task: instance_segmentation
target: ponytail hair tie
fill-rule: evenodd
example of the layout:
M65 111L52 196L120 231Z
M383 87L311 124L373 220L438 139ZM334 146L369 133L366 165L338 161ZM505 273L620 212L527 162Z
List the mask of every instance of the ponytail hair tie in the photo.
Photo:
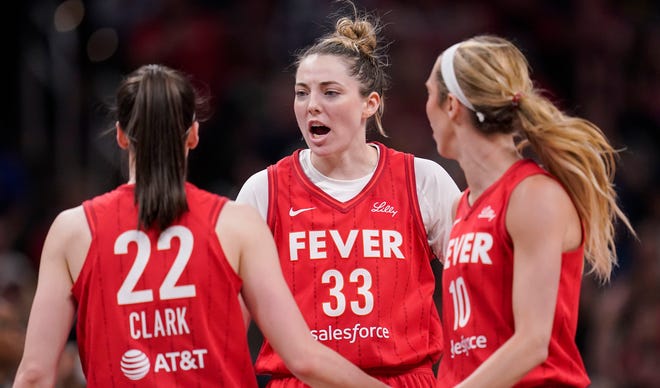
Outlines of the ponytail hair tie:
M517 107L519 106L519 103L522 97L522 94L519 92L517 92L513 95L512 100L512 106Z

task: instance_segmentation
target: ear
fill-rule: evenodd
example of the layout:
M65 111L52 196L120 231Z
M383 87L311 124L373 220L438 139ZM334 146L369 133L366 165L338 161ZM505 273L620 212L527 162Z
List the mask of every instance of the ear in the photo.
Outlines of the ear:
M368 118L375 114L378 110L380 106L381 102L381 96L376 92L371 92L367 98L365 102L366 102L365 107L363 111L363 118Z
M448 116L453 120L455 120L458 115L462 105L454 95L450 93L448 93L446 101L446 107Z
M118 121L117 121L115 125L116 129L116 139L118 144L120 148L125 150L128 149L129 145L129 140L123 129L121 127Z
M188 135L186 141L186 147L189 149L195 149L199 142L199 125L198 121L194 121L190 128L189 129Z

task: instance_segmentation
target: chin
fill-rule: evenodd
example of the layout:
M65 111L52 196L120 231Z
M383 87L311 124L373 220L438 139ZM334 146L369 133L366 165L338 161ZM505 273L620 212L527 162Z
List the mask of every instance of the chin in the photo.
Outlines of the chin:
M319 156L326 154L330 152L330 148L329 148L327 143L323 142L324 143L319 143L306 140L305 142L307 146L314 154L320 155Z

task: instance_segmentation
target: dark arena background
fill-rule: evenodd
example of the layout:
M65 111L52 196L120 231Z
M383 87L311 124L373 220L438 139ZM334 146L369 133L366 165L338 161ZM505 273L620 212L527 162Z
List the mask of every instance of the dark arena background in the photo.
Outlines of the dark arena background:
M331 27L328 16L340 6L333 1L273 0L214 1L210 0L36 0L5 3L1 33L4 70L0 124L0 387L9 386L20 358L41 249L47 229L57 213L126 181L126 167L113 134L103 134L113 126L105 109L121 77L144 63L162 63L192 74L208 90L215 113L210 121L202 124L200 146L190 154L188 179L200 187L233 198L248 176L303 145L293 114L293 54ZM660 2L649 0L553 0L537 1L357 0L359 10L371 10L380 16L389 45L391 86L386 96L384 123L388 139L371 132L369 138L442 164L464 190L465 181L456 163L438 157L425 113L426 90L423 84L439 52L461 39L483 33L498 34L515 42L528 57L537 85L548 91L563 110L587 118L600 126L620 153L620 163L615 181L621 204L639 234L638 242L620 227L617 244L620 262L609 285L600 285L588 274L583 284L577 340L594 387L660 387L660 123ZM62 362L60 387L83 387L73 332ZM254 329L249 340L257 351Z

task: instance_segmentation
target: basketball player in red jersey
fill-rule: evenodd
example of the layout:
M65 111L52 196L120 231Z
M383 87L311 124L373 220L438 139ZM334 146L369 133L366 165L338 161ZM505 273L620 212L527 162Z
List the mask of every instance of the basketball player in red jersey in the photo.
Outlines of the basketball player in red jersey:
M469 185L459 200L445 258L442 283L444 351L438 373L438 386L443 387L498 387L521 386L584 387L590 383L575 341L579 298L584 258L603 281L608 279L615 261L613 220L618 217L632 230L628 221L617 205L612 182L615 166L615 152L598 128L586 120L565 115L535 89L529 77L527 61L519 50L507 40L493 36L478 36L447 48L437 60L426 83L429 92L426 109L439 155L459 161ZM529 143L539 161L523 158L520 153Z
M372 119L382 134L383 93L386 87L385 58L377 47L376 25L369 16L356 14L354 19L340 18L333 33L323 37L300 54L297 61L294 107L296 119L308 148L298 151L247 179L236 200L254 205L268 222L279 250L283 273L310 328L312 337L329 346L372 375L395 387L427 387L436 384L432 366L440 358L441 328L433 297L435 282L430 262L437 254L441 254L450 228L451 204L461 194L452 179L437 163L415 157L366 140L367 122ZM304 386L291 373L266 340L256 362L257 372L271 375L270 387Z
M16 377L15 387L53 386L58 362L77 309L77 335L83 371L89 387L131 387L135 386L168 387L256 387L257 383L249 352L238 297L239 293L260 327L292 371L305 382L314 386L385 386L313 339L281 274L275 244L265 223L253 209L199 189L186 181L187 152L198 144L198 122L204 106L187 78L177 71L158 65L147 65L136 70L121 83L116 96L117 141L121 148L128 150L130 173L129 182L108 193L84 202L81 206L62 212L55 220L47 236L42 255L38 285L28 326L24 355Z

